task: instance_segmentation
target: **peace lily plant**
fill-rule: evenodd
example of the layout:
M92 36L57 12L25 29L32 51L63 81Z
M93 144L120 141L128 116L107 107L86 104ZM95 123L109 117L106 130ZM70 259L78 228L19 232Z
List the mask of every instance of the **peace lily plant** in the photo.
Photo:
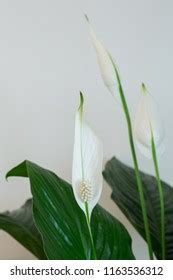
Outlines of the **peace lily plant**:
M104 170L102 170L103 154L103 148L102 143L85 119L84 106L84 95L80 92L80 104L74 119L75 125L73 158L72 167L72 185L62 179L54 173L30 161L26 160L10 170L7 174L7 178L15 176L28 178L30 183L32 198L26 201L22 207L14 211L0 214L0 228L7 232L12 236L39 259L48 259L65 260L72 259L79 260L86 259L131 260L135 259L132 247L132 240L124 225L98 204L102 191L103 177L111 188L111 198L118 206L123 213L146 242L150 259L173 259L173 188L161 180L158 160L164 149L164 130L155 101L143 84L134 124L131 120L128 105L121 81L119 72L112 56L104 47L96 35L87 17L86 17L91 39L96 52L101 75L105 85L115 100L120 99L127 126L130 146L134 165L134 169L124 164L114 157L106 163ZM135 144L135 140L141 152L153 161L156 177L140 172Z

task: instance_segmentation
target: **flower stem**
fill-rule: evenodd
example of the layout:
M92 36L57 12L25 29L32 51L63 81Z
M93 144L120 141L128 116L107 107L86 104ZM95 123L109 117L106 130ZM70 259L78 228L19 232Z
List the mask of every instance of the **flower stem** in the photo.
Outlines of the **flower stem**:
M166 258L165 240L165 220L164 203L164 197L162 185L160 178L159 168L158 164L157 155L153 133L152 134L151 140L152 154L154 164L156 177L157 181L158 188L160 200L160 206L161 230L161 237L162 255L162 260L165 260Z
M89 203L85 202L86 219L89 232L91 244L93 253L93 259L96 260L97 260L97 257L95 248L92 234L90 223L90 217L88 208L88 204Z
M148 246L149 259L153 260L153 255L151 239L149 225L147 214L146 204L145 199L143 187L140 174L139 169L135 148L133 137L132 127L130 115L129 111L125 97L123 89L121 83L118 71L110 54L109 56L111 60L112 64L112 65L114 69L116 78L118 82L118 86L121 100L127 122L129 139L132 156L135 170L135 172L140 200L141 207L144 225L146 239Z

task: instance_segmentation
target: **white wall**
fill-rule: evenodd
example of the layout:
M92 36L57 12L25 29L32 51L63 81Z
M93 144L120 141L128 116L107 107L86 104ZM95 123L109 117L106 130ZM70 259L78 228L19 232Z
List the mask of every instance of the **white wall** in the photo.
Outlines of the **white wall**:
M25 159L29 159L45 167L53 170L67 180L71 180L71 170L74 124L74 114L78 104L79 90L85 91L87 118L103 141L105 160L115 155L127 163L131 163L125 122L120 107L115 104L103 84L98 69L95 54L90 41L86 24L83 14L87 13L99 37L115 57L120 70L130 108L133 113L139 94L139 87L143 80L157 100L160 107L160 112L165 123L166 133L166 151L160 164L163 179L172 182L172 175L171 170L173 134L172 125L172 85L173 45L172 33L173 19L173 2L169 0L147 0L143 1L135 0L85 0L48 0L32 0L28 1L20 0L0 1L0 175L0 211L18 208L30 195L29 185L24 179L11 179L7 183L4 178L6 172L11 168ZM110 199L110 188L105 184L101 203L125 224L133 237L133 243L137 258L143 258L147 255L145 245ZM21 259L33 258L30 254L7 235L0 231L0 259ZM153 168L151 163L139 156L142 169L153 173Z

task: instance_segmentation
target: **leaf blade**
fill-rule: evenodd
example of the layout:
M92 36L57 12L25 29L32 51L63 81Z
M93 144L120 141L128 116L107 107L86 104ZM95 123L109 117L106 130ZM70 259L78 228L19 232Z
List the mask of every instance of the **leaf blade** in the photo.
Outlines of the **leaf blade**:
M32 162L26 161L22 165L22 169L20 164L17 169L15 168L8 173L6 177L13 176L20 176L19 170L26 168L30 180L34 206L33 208L35 221L39 230L42 234L44 242L44 248L49 259L92 259L92 250L90 245L90 241L84 213L79 207L75 201L71 185L66 182L50 171L42 168ZM97 206L93 212L91 225L98 256L101 259L115 259L119 258L124 259L135 259L131 249L131 239L124 226L100 206ZM111 235L111 230L114 233ZM106 238L104 235L106 233Z
M112 190L111 197L132 224L144 239L145 238L144 229L139 198L137 190L135 174L133 169L131 167L127 166L114 157L109 161L107 163L103 175L105 179L110 186ZM157 183L154 177L141 172L141 176L143 184L146 201L149 222L150 226L152 242L153 249L155 254L158 259L161 259L160 226L160 203L158 191L157 187ZM169 185L162 181L164 191L165 209L166 240L166 259L173 259L173 189Z
M30 199L25 202L25 203L22 207L14 211L9 212L9 211L0 214L0 228L9 234L14 238L22 245L32 253L39 259L46 259L46 256L43 249L43 245L41 236L38 231L33 220L32 213L32 200Z

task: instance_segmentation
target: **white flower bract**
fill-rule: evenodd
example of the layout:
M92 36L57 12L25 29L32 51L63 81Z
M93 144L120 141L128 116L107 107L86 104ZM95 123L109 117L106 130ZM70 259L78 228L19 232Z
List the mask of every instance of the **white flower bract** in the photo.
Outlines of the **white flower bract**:
M84 119L83 112L83 97L81 94L81 101L80 106L76 114L75 125L74 149L73 154L72 180L72 184L75 198L78 204L85 213L85 203L87 203L90 216L93 209L98 202L102 191L102 171L103 153L103 149L102 144L94 132L87 123Z
M164 136L164 132L163 125L160 118L157 105L154 99L146 89L144 85L143 86L143 92L140 99L137 109L134 126L135 135L137 140L137 144L140 150L146 157L151 158L152 154L151 153L151 144L152 132L158 155L161 155L164 151L164 142L163 144Z
M104 82L104 83L109 90L110 92L113 96L114 98L117 94L117 87L116 76L112 61L111 62L110 56L108 52L101 43L98 39L88 19L87 17L87 19L89 30L90 36L97 55L98 64L99 66L101 75Z

